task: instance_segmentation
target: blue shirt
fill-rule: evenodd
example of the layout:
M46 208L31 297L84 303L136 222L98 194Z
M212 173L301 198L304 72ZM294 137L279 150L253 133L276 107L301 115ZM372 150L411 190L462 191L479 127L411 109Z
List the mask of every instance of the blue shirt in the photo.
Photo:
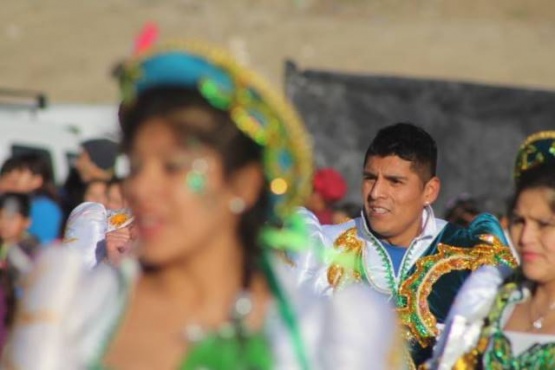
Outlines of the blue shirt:
M388 243L382 240L381 243L390 257L393 264L393 267L395 275L398 275L398 272L402 262L404 256L408 248L396 246Z
M59 205L48 197L40 195L32 198L30 214L31 218L31 225L28 231L38 239L41 244L47 244L52 242L58 238L61 226L63 214Z

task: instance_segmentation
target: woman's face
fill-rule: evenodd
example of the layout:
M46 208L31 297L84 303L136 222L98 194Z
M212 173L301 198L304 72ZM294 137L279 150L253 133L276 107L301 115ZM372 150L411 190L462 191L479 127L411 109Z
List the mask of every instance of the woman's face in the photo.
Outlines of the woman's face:
M521 257L523 272L528 279L540 283L555 281L555 214L551 208L555 195L555 191L548 188L532 188L521 192L517 200L511 221L510 228L511 238Z
M125 184L129 204L134 213L137 236L140 241L138 253L142 260L148 264L158 266L185 259L193 253L216 244L221 243L221 239L237 228L238 216L231 213L228 206L232 195L225 182L221 161L216 152L200 144L192 144L186 147L179 143L174 132L166 122L161 119L152 119L142 124L134 139L129 155L131 168L131 172Z

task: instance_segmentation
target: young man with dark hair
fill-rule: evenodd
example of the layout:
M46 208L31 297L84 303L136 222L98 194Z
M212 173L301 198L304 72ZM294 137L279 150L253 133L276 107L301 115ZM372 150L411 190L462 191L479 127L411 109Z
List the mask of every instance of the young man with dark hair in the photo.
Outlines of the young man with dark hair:
M312 236L322 244L298 260L302 284L314 284L315 288L324 294L329 294L344 285L364 282L375 291L388 297L395 306L410 346L411 357L417 366L429 357L439 328L444 321L457 291L472 270L484 264L515 264L502 229L494 217L486 214L481 215L466 229L436 218L431 206L440 192L440 181L436 174L437 148L434 140L426 131L410 123L399 123L381 129L368 148L364 159L362 189L363 207L360 217L337 226L322 226L306 211ZM314 254L324 255L327 263L321 266Z

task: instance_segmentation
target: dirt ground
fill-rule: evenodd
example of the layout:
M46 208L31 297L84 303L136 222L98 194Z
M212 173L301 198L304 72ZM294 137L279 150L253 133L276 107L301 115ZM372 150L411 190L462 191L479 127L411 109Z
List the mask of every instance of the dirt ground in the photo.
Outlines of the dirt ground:
M111 66L131 51L134 37L146 21L155 21L160 25L162 39L181 37L206 39L229 47L243 61L253 66L275 83L282 83L283 60L290 58L302 67L377 74L429 77L555 89L555 2L551 0L177 0L2 0L0 15L0 87L37 89L46 92L52 100L59 102L114 102L117 97L116 87L110 77Z

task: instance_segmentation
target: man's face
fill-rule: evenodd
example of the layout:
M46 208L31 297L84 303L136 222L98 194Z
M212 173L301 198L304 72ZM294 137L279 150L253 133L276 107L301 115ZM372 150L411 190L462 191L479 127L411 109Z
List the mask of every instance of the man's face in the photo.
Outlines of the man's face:
M420 234L422 225L422 211L426 204L430 204L436 199L439 189L439 180L435 177L425 183L416 171L411 167L412 163L393 155L384 157L374 156L369 157L365 165L363 172L362 194L364 202L364 209L371 229L388 242L395 245L408 247L414 238Z

